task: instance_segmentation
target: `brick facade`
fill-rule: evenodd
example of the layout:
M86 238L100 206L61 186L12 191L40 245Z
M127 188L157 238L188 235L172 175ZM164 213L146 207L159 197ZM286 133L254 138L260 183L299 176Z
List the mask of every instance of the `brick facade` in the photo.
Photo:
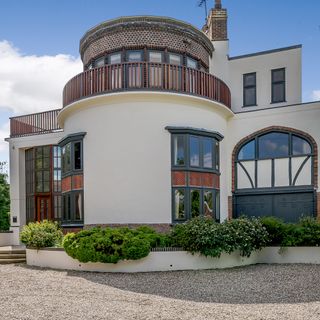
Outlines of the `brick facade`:
M99 25L95 28L88 31L80 41L80 51L82 59L84 65L86 65L93 59L110 52L118 51L122 49L141 49L145 48L167 50L175 52L185 53L200 61L207 67L209 66L209 58L212 54L213 50L212 42L200 31L188 24L173 19L157 17L127 17L119 19L108 21Z
M227 10L221 8L221 3L217 4L216 4L215 8L211 10L206 24L203 29L205 33L206 33L210 40L215 41L223 41L228 39L227 28Z

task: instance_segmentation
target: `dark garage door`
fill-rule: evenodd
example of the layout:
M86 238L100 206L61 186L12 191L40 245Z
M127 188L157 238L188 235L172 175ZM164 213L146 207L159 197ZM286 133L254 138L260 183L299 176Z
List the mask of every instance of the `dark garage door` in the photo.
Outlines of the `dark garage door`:
M244 215L252 217L271 216L275 216L287 222L296 222L303 216L314 216L314 192L305 192L301 193L287 193L252 195L235 195L235 218Z

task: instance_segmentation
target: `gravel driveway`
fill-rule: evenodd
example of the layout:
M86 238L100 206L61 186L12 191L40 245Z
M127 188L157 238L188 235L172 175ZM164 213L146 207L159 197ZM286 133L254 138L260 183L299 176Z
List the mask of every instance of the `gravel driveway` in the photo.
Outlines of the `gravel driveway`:
M0 320L19 319L60 319L108 319L113 320L142 319L212 319L216 320L225 319L273 319L277 320L292 319L320 320L320 265L260 265L224 270L169 272L162 273L108 274L62 271L28 267L24 264L17 265L0 265Z

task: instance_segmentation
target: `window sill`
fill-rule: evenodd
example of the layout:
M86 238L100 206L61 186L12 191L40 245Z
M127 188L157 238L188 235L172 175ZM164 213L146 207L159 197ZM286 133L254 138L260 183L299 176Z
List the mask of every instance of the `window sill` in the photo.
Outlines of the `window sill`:
M242 108L249 108L254 107L258 107L258 105L256 104L252 104L254 105L243 105Z
M284 103L288 103L287 102L285 99L284 101L270 102L271 105Z

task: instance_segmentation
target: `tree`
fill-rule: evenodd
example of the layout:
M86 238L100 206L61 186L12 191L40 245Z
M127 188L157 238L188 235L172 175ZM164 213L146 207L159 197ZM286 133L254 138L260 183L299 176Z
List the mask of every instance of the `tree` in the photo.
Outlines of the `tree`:
M9 218L10 204L9 185L7 181L8 176L5 170L6 164L5 162L0 162L0 230L9 230L10 224Z

